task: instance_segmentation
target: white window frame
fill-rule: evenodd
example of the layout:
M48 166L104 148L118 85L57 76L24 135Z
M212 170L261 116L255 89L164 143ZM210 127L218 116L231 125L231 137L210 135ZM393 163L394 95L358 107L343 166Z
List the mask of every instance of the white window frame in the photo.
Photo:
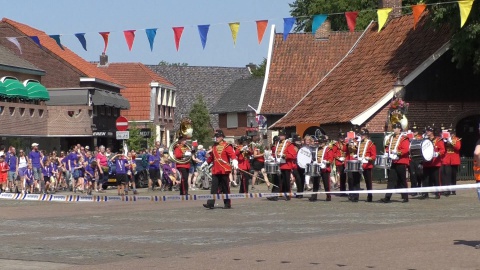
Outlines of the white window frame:
M227 128L237 128L238 126L238 114L236 113L227 113Z

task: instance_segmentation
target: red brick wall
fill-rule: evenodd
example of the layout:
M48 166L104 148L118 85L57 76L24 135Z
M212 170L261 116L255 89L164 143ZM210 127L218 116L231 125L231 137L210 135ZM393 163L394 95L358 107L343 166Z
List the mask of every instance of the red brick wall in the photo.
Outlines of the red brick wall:
M92 130L91 126L93 122L91 116L91 108L88 106L48 106L48 135L52 136L59 135L92 135ZM68 111L74 111L74 116L72 117L68 116ZM82 111L78 113L80 109Z
M47 106L27 104L7 102L0 102L0 134L5 135L15 135L19 136L26 135L34 135L43 136L47 134L47 120L49 116L48 113ZM43 110L43 116L39 117L40 110ZM13 115L10 114L11 110L14 111ZM23 116L21 113L21 109L23 109ZM33 112L33 116L31 116L31 109Z
M79 78L81 76L80 72L62 61L57 57L41 48L28 38L19 38L18 41L22 48L22 54L19 54L18 48L12 43L5 38L0 38L0 44L14 52L17 56L26 60L43 70L47 72L41 81L44 86L48 88L63 87L77 87L80 85ZM4 23L0 23L0 36L22 36L24 35L14 30L8 25Z
M238 127L236 128L227 128L227 114L219 114L219 128L223 130L225 136L230 137L239 137L245 135L246 135L247 121L247 113L239 113L237 114L238 120Z

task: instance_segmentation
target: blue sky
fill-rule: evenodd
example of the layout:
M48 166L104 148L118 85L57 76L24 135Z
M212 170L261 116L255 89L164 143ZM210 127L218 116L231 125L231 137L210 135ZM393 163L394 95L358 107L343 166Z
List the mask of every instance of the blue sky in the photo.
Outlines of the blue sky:
M1 16L26 24L50 34L62 34L61 40L63 44L88 61L97 61L103 49L103 39L97 32L111 31L107 53L110 62L140 62L146 64L156 64L163 60L172 63L187 63L192 66L243 66L251 62L259 64L267 54L271 24L275 24L278 32L283 32L283 17L289 17L289 4L294 0L210 0L139 0L135 1L119 0L19 0L13 1L2 1ZM255 20L270 20L262 44L258 45ZM206 48L202 49L197 27L201 24L210 24ZM172 26L185 26L178 53L175 48ZM151 53L145 32L145 28L158 28L153 51ZM137 30L133 48L129 51L123 34L123 30ZM228 22L241 22L236 46L234 47ZM88 51L84 51L74 34L85 31Z

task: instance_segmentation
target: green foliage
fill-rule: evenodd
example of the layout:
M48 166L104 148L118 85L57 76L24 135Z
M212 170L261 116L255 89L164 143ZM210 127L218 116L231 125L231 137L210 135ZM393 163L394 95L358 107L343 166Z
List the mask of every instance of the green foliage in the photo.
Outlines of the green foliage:
M189 113L189 117L192 121L193 129L193 133L192 140L197 140L199 144L203 144L205 145L209 143L213 134L210 123L210 118L208 109L205 101L204 100L202 95L198 95L195 102L192 107L191 111Z
M162 60L163 61L160 61L158 65L165 66L188 66L188 63L170 63L166 61Z
M145 139L141 136L140 135L140 130L137 126L135 122L134 122L130 124L129 131L130 132L129 139L125 141L127 145L129 150L133 150L137 151L145 147Z
M255 69L250 72L252 72L252 76L257 77L265 77L266 66L267 60L266 58L263 58L262 62L258 65L257 64ZM248 64L251 65L253 65L253 63Z

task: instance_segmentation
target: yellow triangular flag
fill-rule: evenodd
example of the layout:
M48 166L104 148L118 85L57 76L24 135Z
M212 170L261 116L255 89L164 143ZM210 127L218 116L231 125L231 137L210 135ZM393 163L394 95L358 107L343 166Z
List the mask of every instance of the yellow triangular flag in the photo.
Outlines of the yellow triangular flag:
M380 32L387 20L390 12L392 11L392 8L382 8L377 10L378 22L379 25L378 32Z
M462 28L466 21L468 17L472 7L474 0L469 0L467 1L459 1L458 3L460 11L461 21L461 28Z
M239 29L240 23L241 22L232 22L234 23L229 23L229 26L231 31L234 44L235 47L236 44L237 34Z

